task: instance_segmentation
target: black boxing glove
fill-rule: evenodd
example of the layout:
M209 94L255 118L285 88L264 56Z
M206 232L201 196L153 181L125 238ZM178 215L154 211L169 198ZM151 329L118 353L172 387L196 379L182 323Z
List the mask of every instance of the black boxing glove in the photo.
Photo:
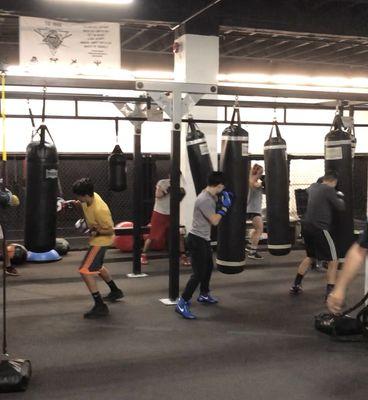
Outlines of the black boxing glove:
M266 186L265 179L265 175L260 175L262 176L258 179L260 179L262 188L265 190Z
M186 194L186 192L184 188L182 187L180 187L180 190L179 201L182 201Z

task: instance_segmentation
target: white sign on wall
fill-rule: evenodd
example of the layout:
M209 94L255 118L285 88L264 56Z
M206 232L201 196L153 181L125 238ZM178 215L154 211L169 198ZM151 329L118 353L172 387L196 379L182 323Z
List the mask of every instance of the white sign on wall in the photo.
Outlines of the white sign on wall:
M73 67L75 69L86 67L93 67L102 69L109 68L120 69L121 65L120 34L120 26L116 23L95 22L91 23L73 23L40 18L26 17L20 17L19 21L20 41L20 66L41 65L52 65Z

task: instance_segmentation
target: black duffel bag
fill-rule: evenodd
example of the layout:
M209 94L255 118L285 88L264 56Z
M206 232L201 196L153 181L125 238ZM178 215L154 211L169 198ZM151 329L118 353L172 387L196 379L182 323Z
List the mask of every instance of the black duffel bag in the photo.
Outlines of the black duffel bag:
M355 318L348 314L364 305L364 304L368 298L368 292L359 302L352 307L344 311L339 315L335 315L331 313L322 313L316 316L314 323L316 329L321 332L327 334L336 339L344 341L344 337L348 336L350 337L359 335L368 340L368 306L364 306L357 314Z

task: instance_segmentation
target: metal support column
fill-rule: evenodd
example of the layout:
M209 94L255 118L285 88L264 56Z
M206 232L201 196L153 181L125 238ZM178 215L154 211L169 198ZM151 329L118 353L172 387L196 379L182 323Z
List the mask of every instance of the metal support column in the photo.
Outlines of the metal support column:
M143 176L141 146L141 126L135 126L134 139L133 169L133 236L134 240L133 251L133 275L141 275L141 226L142 204L143 200L142 197L142 184Z
M182 113L181 102L181 92L173 92L173 121L171 137L171 167L170 178L171 182L170 199L170 214L169 247L170 251L169 262L169 300L174 301L179 297L179 284L180 234L179 230L180 226L180 153L181 155L180 146L181 142L180 138L181 132L181 117Z

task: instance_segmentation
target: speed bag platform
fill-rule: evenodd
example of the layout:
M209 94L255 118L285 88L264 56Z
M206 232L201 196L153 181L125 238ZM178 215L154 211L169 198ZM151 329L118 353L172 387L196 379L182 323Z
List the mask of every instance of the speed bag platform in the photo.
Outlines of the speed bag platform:
M19 359L12 360L2 360L0 363L0 393L26 391L32 372L31 363L29 360Z

